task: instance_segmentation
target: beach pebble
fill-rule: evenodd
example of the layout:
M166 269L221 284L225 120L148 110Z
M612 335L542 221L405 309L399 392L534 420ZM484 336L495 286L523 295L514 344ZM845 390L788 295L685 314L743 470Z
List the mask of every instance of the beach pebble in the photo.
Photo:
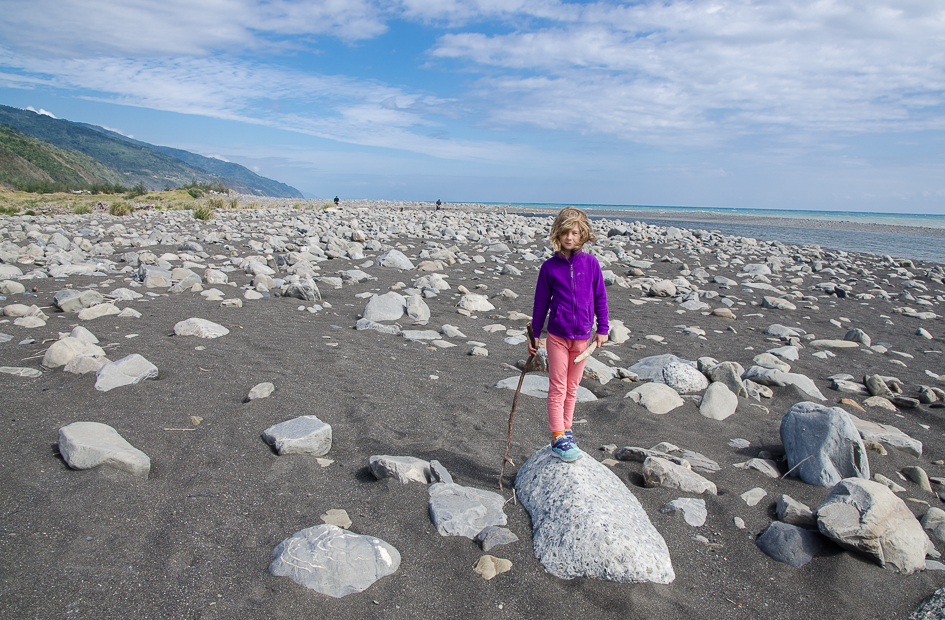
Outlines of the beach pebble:
M661 415L683 405L684 401L677 392L667 385L659 383L646 383L625 394L625 398L629 398L634 402L644 407L652 413Z
M499 574L509 571L512 567L512 562L506 559L498 558L488 555L482 555L474 566L473 570L485 580L490 580Z
M14 367L4 366L0 368L0 373L21 377L30 378L37 378L42 376L42 372L34 368L22 367Z
M279 455L292 454L308 454L316 457L325 455L330 451L332 443L332 427L315 416L309 415L299 417L274 425L263 431L262 437L266 443L273 447Z
M139 354L131 354L114 362L108 362L100 366L96 372L95 390L106 392L118 387L137 384L145 380L157 378L159 371L157 367ZM99 360L94 360L94 364L98 364Z
M519 538L510 530L506 528L497 526L487 526L475 538L476 542L479 542L484 552L488 552L493 548L497 546L510 544L518 542Z
M924 569L927 550L931 547L931 543L922 526L903 501L882 484L857 478L848 478L837 483L830 491L823 502L817 509L818 528L822 533L842 547L869 556L881 566L889 565L905 575Z
M507 522L507 518L503 511L505 499L497 493L451 483L440 482L429 486L429 511L430 517L438 533L442 536L464 536L472 540L488 526L504 526Z
M862 330L858 328L852 328L844 335L844 340L860 343L866 347L870 347L872 342L870 336L868 335Z
M191 318L178 322L174 327L174 333L178 336L195 336L199 338L212 339L220 337L229 334L229 330L223 326L208 320L199 318Z
M562 579L589 577L619 582L650 582L667 584L675 579L668 547L659 532L654 528L642 506L623 482L605 466L590 458L583 458L573 463L564 463L552 454L549 445L532 454L516 475L517 497L531 517L534 553L548 572Z
M405 456L374 455L369 458L369 468L376 479L393 478L404 484L411 482L429 483L432 478L430 462L413 457Z
M334 525L325 524L301 530L279 544L273 551L273 560L268 571L275 576L287 576L300 585L335 598L363 591L380 578L395 573L402 559L397 549L379 538L348 532Z
M645 486L649 488L661 487L679 490L685 492L700 494L707 492L713 495L717 495L717 489L715 483L692 471L688 467L676 464L662 458L654 457L648 457L644 462L642 471Z
M787 494L783 494L778 497L776 508L776 514L779 521L800 527L809 528L816 528L816 517L808 506L794 499Z
M768 494L762 488L757 487L745 492L740 495L741 499L749 506L755 506Z
M247 396L247 401L250 401L269 397L274 392L274 385L270 382L263 382L254 386L249 392Z
M89 469L102 465L125 471L139 478L147 479L150 471L150 459L145 453L131 445L113 427L97 422L75 422L59 429L58 438L58 450L65 461L72 469Z
M738 397L723 382L713 382L709 386L704 395L701 403L699 407L700 414L707 418L717 420L723 420L734 414L738 405Z
M330 509L320 516L323 523L341 528L347 530L353 523L344 509Z

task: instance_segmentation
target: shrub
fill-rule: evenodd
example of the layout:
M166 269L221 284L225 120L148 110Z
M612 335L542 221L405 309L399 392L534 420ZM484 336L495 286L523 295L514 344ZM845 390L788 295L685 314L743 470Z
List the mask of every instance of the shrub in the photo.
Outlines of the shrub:
M27 210L24 214L24 215L31 216L35 216L37 215L35 211L31 210Z
M131 198L139 197L147 194L148 190L145 186L142 181L139 181L129 192L127 196Z
M207 207L214 210L217 209L223 209L225 205L224 200L219 197L210 197L207 201Z
M238 209L239 205L239 200L235 198L228 200L228 204L231 209Z
M90 214L92 209L87 205L78 205L73 208L73 213L78 214Z
M194 208L192 213L194 218L200 220L209 220L214 218L214 211L210 206L206 205L199 205Z
M112 203L109 208L109 213L114 216L125 216L130 215L133 211L133 207L127 203L121 201L117 201L119 202Z
M0 206L0 214L5 215L11 215L9 216L15 215L19 212L19 208L11 206Z
M192 187L187 190L189 195L194 198L199 198L203 196L203 191L195 187Z

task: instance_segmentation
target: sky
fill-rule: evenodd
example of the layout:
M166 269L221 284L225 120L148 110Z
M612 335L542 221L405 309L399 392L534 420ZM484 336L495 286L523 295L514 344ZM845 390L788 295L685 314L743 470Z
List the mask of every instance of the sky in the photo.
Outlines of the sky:
M691 0L570 2L553 0L93 0L0 0L0 103L103 126L144 141L229 160L300 189L306 196L461 202L565 203L830 210L945 214L945 3L934 0Z

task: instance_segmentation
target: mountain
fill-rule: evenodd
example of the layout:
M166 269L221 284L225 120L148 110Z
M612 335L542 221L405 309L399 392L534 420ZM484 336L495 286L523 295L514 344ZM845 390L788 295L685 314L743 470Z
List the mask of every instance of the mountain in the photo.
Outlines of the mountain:
M56 188L57 185L64 189L82 186L105 185L120 185L126 181L123 174L80 152L60 148L25 134L11 127L0 125L0 182L15 186L38 185Z
M121 175L121 184L131 186L141 181L148 189L157 190L166 186L177 187L187 184L194 180L203 183L221 182L229 188L241 193L277 197L302 198L302 194L293 187L260 176L240 165L205 157L177 149L152 145L125 137L100 127L58 119L25 110L0 105L0 125L7 125L23 133L60 148L84 154Z

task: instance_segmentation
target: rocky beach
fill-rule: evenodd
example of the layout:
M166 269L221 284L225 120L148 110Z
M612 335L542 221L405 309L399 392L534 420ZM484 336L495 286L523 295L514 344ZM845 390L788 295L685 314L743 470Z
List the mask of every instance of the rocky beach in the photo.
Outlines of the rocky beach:
M585 248L600 260L608 285L612 339L588 360L573 432L585 458L570 466L548 456L542 366L525 374L502 491L499 481L538 267L551 253L547 232L554 214L492 205L351 201L259 201L258 208L218 209L211 220L195 220L190 212L138 207L131 215L52 213L0 217L0 385L2 394L0 618L534 618L941 618L945 608L937 598L918 608L945 584L945 372L945 270L941 264L836 250L604 217L593 219L599 241Z

